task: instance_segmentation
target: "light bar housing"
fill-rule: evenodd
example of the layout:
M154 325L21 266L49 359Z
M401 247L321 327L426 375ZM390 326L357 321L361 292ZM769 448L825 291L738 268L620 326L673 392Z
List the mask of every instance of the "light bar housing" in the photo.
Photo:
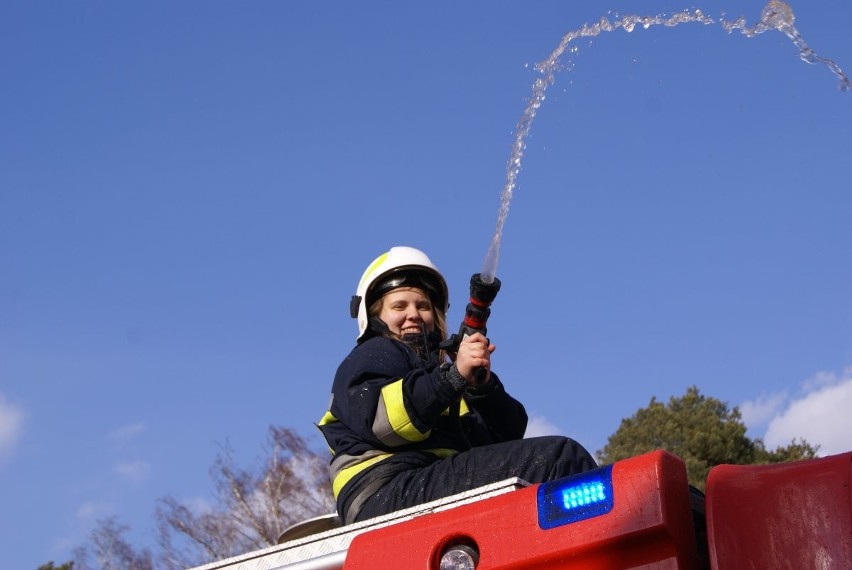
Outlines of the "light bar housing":
M609 513L614 508L614 492L612 480L612 465L541 484L537 491L538 526L546 530Z

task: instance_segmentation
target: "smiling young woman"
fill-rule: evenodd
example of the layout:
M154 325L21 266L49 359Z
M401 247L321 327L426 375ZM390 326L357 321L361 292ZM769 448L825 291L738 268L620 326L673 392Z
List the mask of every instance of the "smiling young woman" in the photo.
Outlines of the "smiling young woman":
M422 290L415 287L400 287L387 293L377 301L378 307L377 315L388 327L389 331L400 339L407 334L422 334L424 330L428 333L434 331L435 321L435 313L428 295Z
M563 436L551 436L523 439L528 417L522 404L507 393L500 378L490 369L495 346L479 332L462 339L455 353L446 354L439 345L446 337L446 315L449 297L445 279L425 253L410 247L398 246L379 256L366 268L350 304L351 316L358 319L357 344L340 365L335 376L329 408L318 425L331 449L330 475L340 517L344 523L359 521L513 477L535 484L596 468L593 458L580 444ZM486 370L483 378L475 373L481 368Z

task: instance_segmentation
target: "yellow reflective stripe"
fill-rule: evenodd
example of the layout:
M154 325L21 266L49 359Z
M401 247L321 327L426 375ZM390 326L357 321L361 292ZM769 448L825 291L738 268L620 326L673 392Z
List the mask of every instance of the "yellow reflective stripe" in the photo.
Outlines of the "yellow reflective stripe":
M429 435L429 430L425 433L419 431L412 423L405 409L403 397L402 382L402 378L392 383L383 387L381 392L389 425L394 433L406 440L412 442L417 442L425 440Z
M339 421L330 411L327 411L321 419L317 425L322 426Z
M372 457L359 463L340 470L334 477L332 485L332 490L336 500L342 488L356 475L371 466L389 457L394 454L381 454ZM448 458L458 453L458 450L445 448L422 450L433 454L442 459Z
M465 415L470 413L470 410L465 400L462 397L460 404L459 415ZM450 412L450 408L449 407L442 412L442 416L448 416Z
M359 288L365 279L380 265L384 263L388 256L389 252L386 252L378 257L365 271L362 276L361 280L359 282Z
M357 474L378 462L391 456L391 454L382 454L371 458L355 465L342 469L334 478L332 485L333 495L337 498L342 488Z

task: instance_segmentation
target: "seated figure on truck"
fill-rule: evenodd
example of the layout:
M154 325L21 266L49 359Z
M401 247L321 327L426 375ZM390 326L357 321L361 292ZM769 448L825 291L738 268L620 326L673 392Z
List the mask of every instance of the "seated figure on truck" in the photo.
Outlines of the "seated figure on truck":
M375 259L364 271L349 309L358 322L357 344L336 370L329 407L318 425L331 449L330 476L340 518L347 525L514 477L535 484L597 468L594 459L583 446L568 437L548 436L523 439L528 419L523 405L508 394L501 379L491 370L491 356L496 347L480 332L467 336L450 349L441 343L447 339L446 315L449 297L445 279L425 253L411 247L397 246Z

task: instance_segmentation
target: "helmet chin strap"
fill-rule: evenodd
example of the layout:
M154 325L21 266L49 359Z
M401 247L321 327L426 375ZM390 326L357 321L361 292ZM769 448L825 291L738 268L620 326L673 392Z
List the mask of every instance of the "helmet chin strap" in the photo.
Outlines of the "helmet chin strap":
M401 340L414 350L420 358L428 362L436 362L438 359L438 352L441 339L440 334L434 331L428 333L425 322L420 324L420 333L409 333L401 336Z
M430 362L437 359L439 345L442 340L439 333L434 331L427 332L425 323L420 324L420 332L416 333L409 333L402 335L396 335L391 332L387 324L378 317L370 317L368 320L368 334L365 334L359 341L359 343L374 336L383 336L397 339L403 342L411 348L424 360Z

